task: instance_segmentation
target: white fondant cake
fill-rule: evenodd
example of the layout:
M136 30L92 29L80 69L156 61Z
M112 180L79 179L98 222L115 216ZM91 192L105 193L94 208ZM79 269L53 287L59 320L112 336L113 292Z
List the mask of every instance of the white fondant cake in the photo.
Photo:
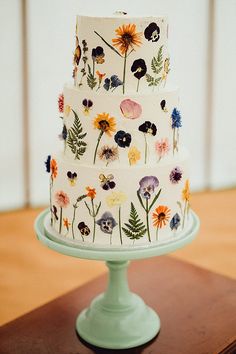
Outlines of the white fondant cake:
M170 62L167 49L168 26L166 18L154 17L135 18L124 14L104 18L100 17L77 16L76 29L76 44L73 63L73 72L74 84L66 84L58 100L63 126L60 136L63 142L62 152L48 156L45 167L50 174L50 200L51 226L60 238L72 240L80 245L95 244L110 247L121 247L167 242L179 236L188 224L189 201L188 154L180 145L179 130L182 124L179 108L178 89L166 86Z

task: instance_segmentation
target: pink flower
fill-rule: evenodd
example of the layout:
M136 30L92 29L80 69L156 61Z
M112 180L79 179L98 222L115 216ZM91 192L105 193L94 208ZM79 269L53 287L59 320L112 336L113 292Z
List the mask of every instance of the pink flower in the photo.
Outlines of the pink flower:
M167 138L163 139L160 139L162 140L156 142L155 147L156 151L159 156L160 159L169 152L170 148L170 146Z
M60 113L63 113L64 111L64 95L62 94L60 94L58 98L58 108Z
M130 119L134 119L139 118L142 113L142 109L141 105L130 99L126 99L121 102L120 107L122 113L124 117Z
M64 192L63 191L59 191L55 193L55 201L57 205L61 208L66 208L70 202L68 195Z

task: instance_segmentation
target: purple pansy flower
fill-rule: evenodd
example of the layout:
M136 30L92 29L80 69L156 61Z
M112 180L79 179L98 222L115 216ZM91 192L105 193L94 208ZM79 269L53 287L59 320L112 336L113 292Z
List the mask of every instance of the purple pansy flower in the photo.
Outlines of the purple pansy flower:
M51 163L50 165L51 161L51 155L48 155L47 160L44 162L46 167L46 172L49 173L51 172Z
M138 191L138 192L142 197L146 199L150 199L152 194L154 193L155 188L157 188L159 184L159 180L154 176L144 176L139 182L140 187Z
M171 182L174 184L176 184L181 180L183 173L179 167L175 167L170 173L169 177Z
M110 212L104 212L100 219L95 222L100 226L101 231L108 234L112 234L113 229L117 224L117 223Z

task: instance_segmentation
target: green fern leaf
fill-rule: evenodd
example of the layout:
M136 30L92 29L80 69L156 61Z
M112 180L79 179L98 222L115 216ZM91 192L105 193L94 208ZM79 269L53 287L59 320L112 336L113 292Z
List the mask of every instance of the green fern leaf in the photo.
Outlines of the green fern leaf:
M79 118L77 114L74 110L72 110L74 114L75 119L74 120L73 126L69 129L68 128L67 144L70 148L73 154L75 159L80 159L83 154L85 153L87 144L86 142L82 140L86 137L87 133L83 133L83 130L82 125Z
M95 77L93 76L90 65L88 63L88 69L87 82L88 86L93 90L96 85L97 85L97 81Z
M129 217L128 223L124 223L125 227L122 227L122 229L125 235L131 239L134 240L143 237L147 230L144 224L140 219L138 214L133 203L131 201L130 219Z

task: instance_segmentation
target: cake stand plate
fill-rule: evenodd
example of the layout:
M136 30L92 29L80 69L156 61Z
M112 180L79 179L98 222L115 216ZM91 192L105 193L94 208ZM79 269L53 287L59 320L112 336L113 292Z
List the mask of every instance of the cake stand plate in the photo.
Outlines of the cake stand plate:
M77 318L76 325L76 329L78 333L85 341L96 346L109 349L125 349L141 345L148 342L156 336L160 329L160 321L159 317L154 310L147 306L139 296L130 292L127 279L127 268L130 260L145 258L166 254L182 247L193 240L199 229L199 220L197 216L194 212L190 212L189 228L176 240L167 243L163 243L150 246L140 246L119 248L115 247L109 248L101 247L93 245L78 245L72 244L68 241L56 239L48 223L49 210L44 210L37 218L35 222L35 229L37 236L40 241L51 249L63 254L79 258L98 260L105 260L109 270L109 277L108 286L106 292L96 297L92 302L88 308L83 310Z

